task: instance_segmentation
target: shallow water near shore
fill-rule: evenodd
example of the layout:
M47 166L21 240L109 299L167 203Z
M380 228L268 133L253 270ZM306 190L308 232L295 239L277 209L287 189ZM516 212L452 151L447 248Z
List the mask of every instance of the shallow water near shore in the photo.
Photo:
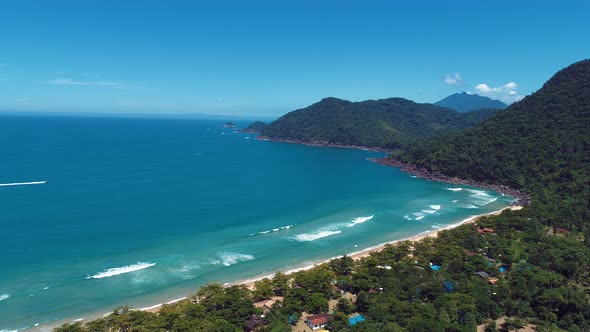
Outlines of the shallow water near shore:
M68 319L72 320L106 312L119 305L144 307L188 295L204 284L212 282L226 283L299 267L387 242L446 227L472 216L498 210L510 204L512 198L488 190L416 179L396 169L371 162L366 158L381 157L383 153L346 149L315 147L255 140L253 134L244 134L223 126L223 121L70 117L29 117L1 116L0 121L0 198L2 239L0 243L0 330L16 330Z

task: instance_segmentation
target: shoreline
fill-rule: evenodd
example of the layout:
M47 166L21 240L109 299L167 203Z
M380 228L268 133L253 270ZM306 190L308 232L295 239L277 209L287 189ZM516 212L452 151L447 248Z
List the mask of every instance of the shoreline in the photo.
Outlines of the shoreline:
M505 185L500 185L485 183L453 177L447 176L439 172L433 172L426 169L402 162L396 159L385 157L380 158L369 158L369 160L383 166L399 168L402 172L412 174L419 178L425 179L429 181L445 182L450 184L465 185L490 189L502 194L512 196L516 198L515 202L511 205L516 206L527 206L531 204L531 199L529 195L525 193L509 187Z
M392 150L383 148L366 146L362 146L341 144L337 144L328 142L320 141L313 141L309 142L300 140L290 139L283 139L271 138L266 136L260 135L255 138L256 140L269 141L281 143L296 144L311 146L320 147L342 148L345 149L354 149L368 151L388 153L392 153Z
M399 243L407 241L414 242L418 242L426 238L436 238L441 231L450 230L465 224L474 223L484 217L498 215L507 210L513 211L522 209L521 205L512 205L499 210L472 216L463 220L448 225L439 229L424 231L418 234L403 239L389 241L354 252L346 255L356 261L368 257L374 252L379 252L390 245L395 245ZM272 278L277 272L273 273L223 284L222 286L226 287L238 285L243 285L252 291L256 282L268 278ZM340 255L331 258L323 259L314 263L302 266L290 268L279 272L286 275L290 275L300 271L310 270L317 266L330 262L331 260L344 257L345 255ZM134 309L153 313L157 313L164 305L176 303L189 297L184 295L184 297L142 308Z
M372 162L385 166L398 168L402 171L430 181L445 182L444 183L466 185L490 189L506 195L513 196L517 200L512 204L515 206L526 206L531 204L531 197L525 193L504 185L499 185L480 182L447 176L439 172L434 172L416 166L411 164L404 163L396 159L386 157L376 158L367 158ZM376 147L337 144L323 141L315 141L309 142L293 139L286 139L272 138L262 135L258 135L255 139L259 140L293 144L298 144L319 147L326 147L350 149L387 153L388 154L392 153L395 149L387 149ZM256 131L247 133L257 133Z
M481 218L488 216L501 214L504 210L519 210L530 203L530 197L526 194L505 186L480 183L473 181L450 177L437 173L430 172L412 165L403 163L397 160L385 157L379 158L366 158L370 161L385 166L399 168L402 172L409 173L426 180L479 187L493 190L499 193L515 197L516 199L511 205L496 211L472 216L458 222L452 223L440 229L428 230L406 238L386 242L345 255L356 261L369 256L374 252L380 252L387 246L406 241L417 242L426 238L436 238L441 231L453 229L462 225L475 222ZM372 147L333 144L326 142L306 142L295 140L272 139L264 136L258 136L254 139L281 143L300 144L309 146L341 148L387 153L391 153L391 150ZM25 329L26 330L48 332L66 323L87 322L110 315L112 311L99 315L90 315L82 319L62 319L55 323L49 323ZM227 282L221 285L227 287L237 285L242 285L252 290L256 281L273 277L277 272L233 282ZM279 272L289 275L297 272L311 269L335 259L345 256L340 255L302 266L290 268ZM187 299L190 295L139 308L130 308L134 310L156 313L165 305L173 304ZM196 291L203 286L199 286L194 289Z

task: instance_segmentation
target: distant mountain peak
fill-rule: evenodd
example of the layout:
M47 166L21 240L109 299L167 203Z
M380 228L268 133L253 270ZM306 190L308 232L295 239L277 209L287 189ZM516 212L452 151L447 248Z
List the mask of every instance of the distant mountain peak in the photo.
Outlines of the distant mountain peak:
M454 109L460 112L467 112L479 109L504 109L509 106L498 100L490 99L492 98L469 93L464 91L462 92L453 94L433 104L440 106L449 108Z

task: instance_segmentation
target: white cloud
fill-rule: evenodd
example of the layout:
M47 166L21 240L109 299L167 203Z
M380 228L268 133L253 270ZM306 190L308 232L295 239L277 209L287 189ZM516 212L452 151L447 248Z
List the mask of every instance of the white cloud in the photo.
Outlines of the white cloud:
M477 94L499 100L509 104L520 100L524 97L518 94L517 90L519 86L514 82L509 82L509 83L502 85L498 87L491 87L485 83L481 83L475 86L475 90Z
M118 89L127 89L137 87L135 86L116 82L94 81L78 81L68 78L57 78L57 79L46 81L43 83L54 85L63 85L86 86L93 86L106 87L110 87Z
M504 86L509 89L513 89L517 88L517 84L513 82L509 82L511 83L508 83Z
M444 84L449 85L457 86L461 86L463 82L461 75L459 73L455 73L451 75L446 75L443 81Z
M483 93L489 92L493 90L486 84L481 83L483 84L478 84L475 88L478 92Z

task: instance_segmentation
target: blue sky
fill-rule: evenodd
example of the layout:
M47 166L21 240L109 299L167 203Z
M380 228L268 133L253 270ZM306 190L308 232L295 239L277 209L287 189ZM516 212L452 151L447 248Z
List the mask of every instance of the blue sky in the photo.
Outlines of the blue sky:
M434 102L454 92L463 91L475 92L507 101L513 101L535 91L556 71L572 63L589 57L590 6L587 1L344 1L106 1L21 1L2 1L0 9L0 110L15 111L109 112L118 113L204 113L246 116L275 116L310 104L328 96L354 100L402 97L421 102Z

